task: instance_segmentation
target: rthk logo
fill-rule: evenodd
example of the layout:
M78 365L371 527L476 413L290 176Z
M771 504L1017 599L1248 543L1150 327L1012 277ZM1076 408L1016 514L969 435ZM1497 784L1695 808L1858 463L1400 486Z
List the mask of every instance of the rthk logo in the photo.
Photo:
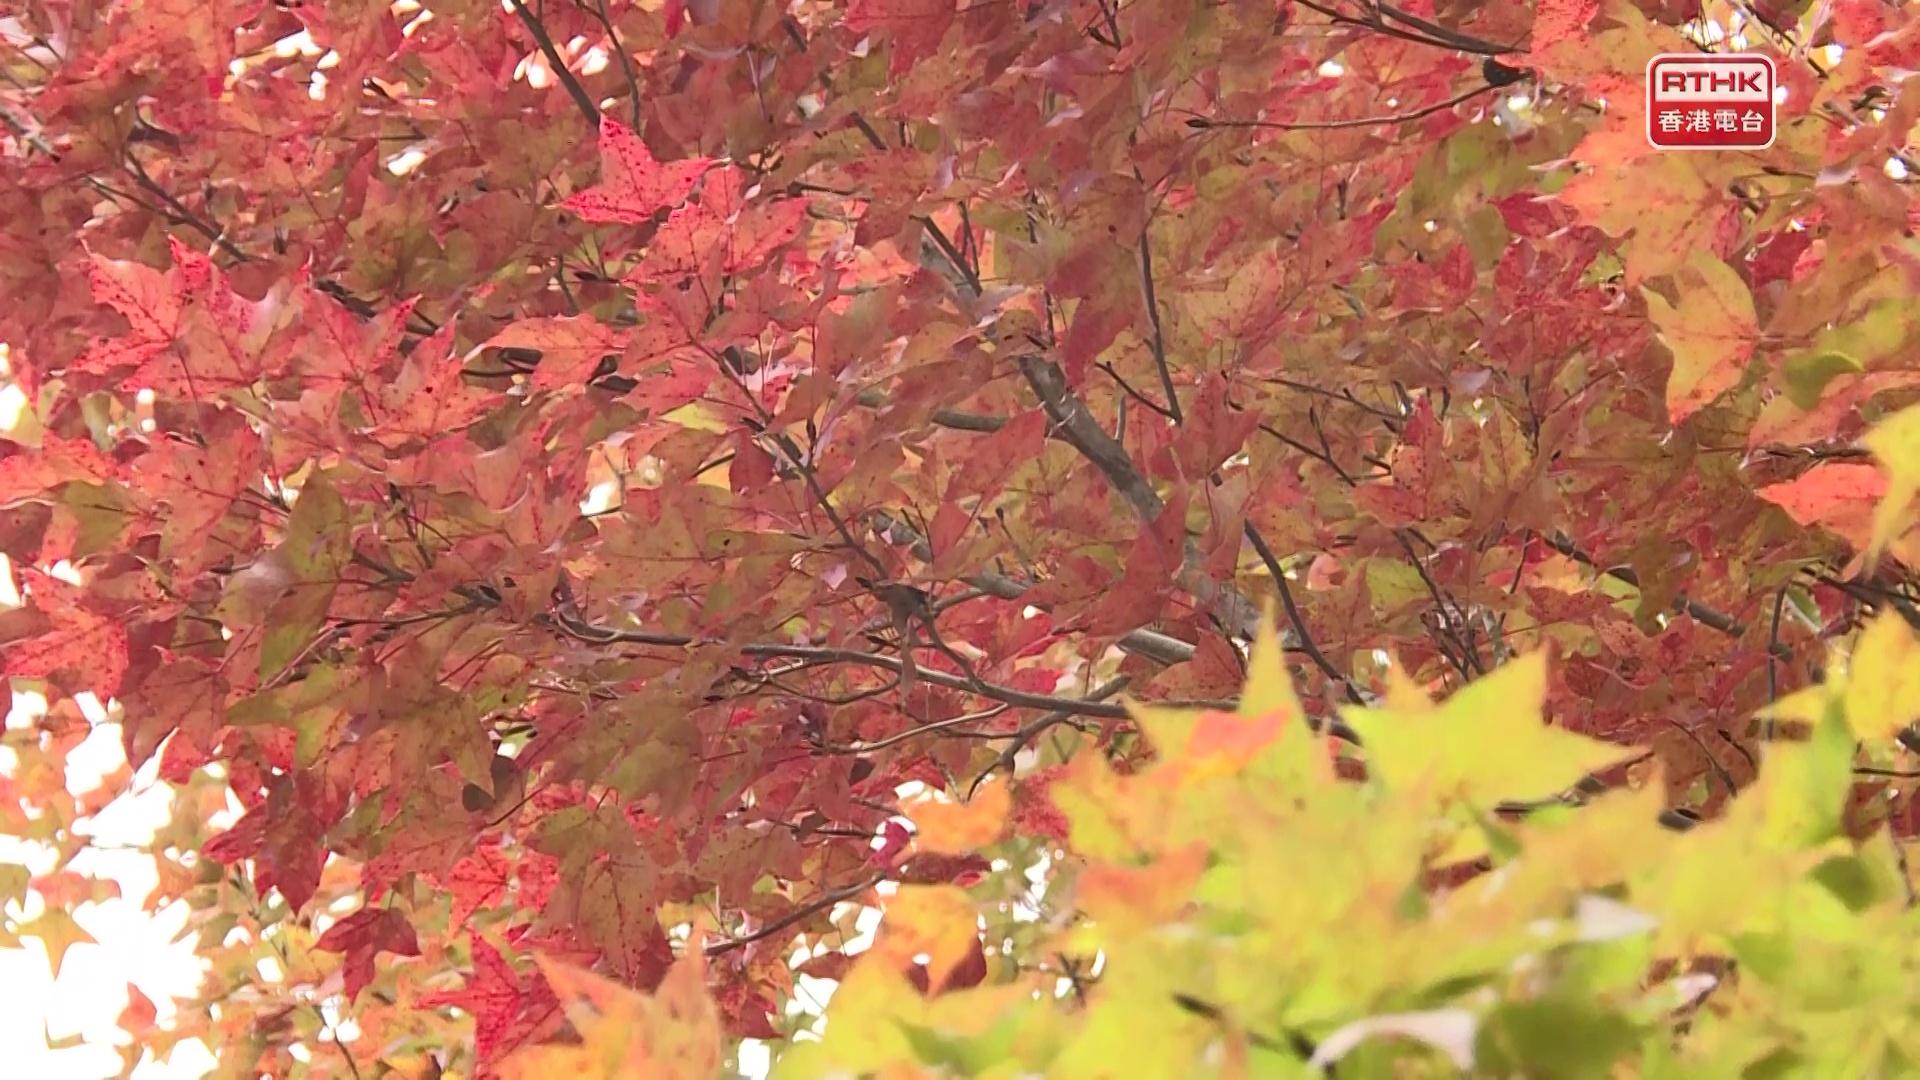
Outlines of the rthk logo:
M1662 54L1652 59L1647 66L1647 138L1658 149L1759 149L1771 146L1775 135L1775 68L1771 57L1755 54Z

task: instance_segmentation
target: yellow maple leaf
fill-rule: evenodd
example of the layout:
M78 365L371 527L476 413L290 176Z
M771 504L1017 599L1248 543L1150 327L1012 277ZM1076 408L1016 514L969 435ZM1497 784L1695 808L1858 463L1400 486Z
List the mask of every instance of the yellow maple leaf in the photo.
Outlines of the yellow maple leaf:
M66 910L49 906L38 918L16 927L19 937L38 939L47 952L51 974L57 979L61 971L65 956L73 945L98 943Z
M1847 723L1855 735L1864 740L1883 740L1920 719L1920 646L1911 627L1896 613L1888 612L1864 629L1854 646L1847 674L1844 696Z
M1670 304L1658 293L1643 289L1649 317L1673 355L1673 363L1666 394L1671 421L1677 424L1738 383L1758 338L1758 323L1752 296L1743 279L1730 267L1707 251L1695 250L1674 277L1678 303Z
M555 1043L523 1048L500 1064L502 1080L543 1080L559 1076L620 1080L642 1076L659 1080L706 1080L721 1073L723 1038L718 1013L706 990L703 935L697 927L680 959L676 961L654 994L647 996L584 969L537 954L539 967L561 1002L579 1038L575 1043Z
M1887 489L1874 514L1870 553L1876 555L1915 523L1911 512L1916 494L1920 492L1920 405L1913 405L1877 424L1862 440L1880 462L1887 472Z
M1365 742L1369 770L1392 789L1426 786L1442 798L1455 798L1483 807L1504 799L1555 793L1621 756L1621 749L1546 724L1541 713L1548 683L1545 656L1537 653L1520 657L1451 695L1443 704L1413 707L1403 690L1387 707L1348 710L1347 717Z

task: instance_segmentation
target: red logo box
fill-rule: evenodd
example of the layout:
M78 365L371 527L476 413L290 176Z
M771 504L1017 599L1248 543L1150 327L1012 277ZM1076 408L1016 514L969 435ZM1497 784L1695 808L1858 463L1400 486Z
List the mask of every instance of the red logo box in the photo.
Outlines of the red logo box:
M1761 149L1773 145L1776 129L1775 91L1777 70L1771 57L1760 54L1692 54L1662 54L1649 61L1646 71L1647 139L1655 149Z

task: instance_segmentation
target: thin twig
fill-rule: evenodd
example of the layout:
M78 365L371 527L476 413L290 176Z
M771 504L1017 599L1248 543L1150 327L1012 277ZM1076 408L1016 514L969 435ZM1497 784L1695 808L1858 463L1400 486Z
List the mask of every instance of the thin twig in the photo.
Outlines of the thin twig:
M1150 237L1148 227L1143 224L1140 235L1140 262L1143 296L1152 332L1151 346L1167 403L1168 414L1176 425L1184 422L1168 360L1163 328L1155 286Z
M1332 663L1319 648L1307 626L1303 615L1294 597L1283 568L1277 557L1252 521L1248 519L1243 526L1244 533L1274 580L1283 608L1301 647L1312 661L1328 678L1341 686L1348 700L1357 705L1365 705L1365 699L1349 677Z
M1036 718L1015 732L1011 741L969 785L966 798L970 801L981 785L989 777L1002 769L1012 770L1019 753L1036 738L1058 724L1068 722L1073 718L1066 711L1055 711ZM1087 694L1087 700L1094 701L1104 700L1122 692L1129 683L1128 676L1119 676L1100 685Z
M1778 697L1778 685L1776 667L1778 659L1774 651L1779 645L1779 638L1782 614L1787 592L1787 586L1783 584L1778 591L1772 613L1767 656L1767 670L1769 701L1776 701Z
M914 726L907 730L870 742L824 745L819 749L823 753L837 755L856 755L877 752L924 735L933 734L964 724L985 720L1004 714L1011 706L1003 703L982 711L963 714Z
M512 9L533 38L555 75L559 79L590 126L597 130L601 117L599 109L562 58L544 25L525 5L522 0L509 0Z
M125 153L125 159L136 181L145 189L165 204L177 216L177 220L192 227L204 235L219 248L238 261L244 262L251 261L250 256L226 238L225 232L188 208L150 176L129 147Z
M704 952L708 957L719 956L768 938L842 901L857 896L885 880L886 874L873 874L857 882L825 893L791 912L769 922L758 930L743 936L707 945Z
M1440 102L1402 113L1341 120L1311 121L1275 121L1224 119L1195 116L1186 121L1186 126L1198 130L1237 128L1291 131L1339 130L1399 124L1421 119L1454 107L1497 87L1491 83L1483 84Z
M641 125L641 106L642 94L638 78L630 57L624 47L609 15L606 0L594 0L594 13L608 35L610 44L617 57L630 92L630 126L637 130Z
M1730 637L1743 637L1747 628L1738 618L1682 595L1673 600L1673 609L1686 614L1703 624ZM1638 575L1629 567L1618 566L1601 568L1595 559L1562 534L1555 533L1544 536L1545 542L1563 555L1622 583L1639 588ZM1767 648L1768 654L1784 660L1792 660L1792 650L1774 640Z
M807 665L832 664L856 664L900 674L911 668L913 678L950 689L971 693L1013 706L1117 719L1129 716L1125 706L1092 699L1076 699L1030 692L983 681L974 683L962 676L919 665L903 658L855 649L760 642L735 646L741 654L752 657L800 660ZM564 611L556 611L549 621L569 637L595 644L630 644L682 648L703 644L719 646L725 642L701 642L687 635L617 630L594 626ZM1172 707L1195 707L1230 706L1230 702L1162 702Z

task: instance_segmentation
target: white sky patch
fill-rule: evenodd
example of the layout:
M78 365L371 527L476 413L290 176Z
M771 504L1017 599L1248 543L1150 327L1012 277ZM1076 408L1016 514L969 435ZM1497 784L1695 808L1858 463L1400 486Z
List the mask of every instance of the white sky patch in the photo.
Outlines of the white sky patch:
M272 47L272 51L275 56L282 59L289 59L296 56L309 57L320 56L324 51L313 39L309 30L303 27L300 31L277 40Z
M29 401L21 387L13 383L9 383L0 388L0 431L11 431L18 427L28 412Z
M0 1047L5 1049L9 1077L85 1078L119 1076L123 1067L117 1048L130 1040L118 1027L118 1016L128 1002L128 985L136 986L154 1003L157 1020L165 1026L176 1018L174 999L194 997L207 965L195 955L193 935L183 937L191 912L184 901L174 901L151 913L142 909L159 880L153 858L142 850L169 821L172 807L171 788L155 782L158 762L148 762L129 791L74 827L91 843L68 864L73 871L118 885L120 897L76 905L72 917L96 942L75 944L66 953L58 980L54 979L43 947L28 939L21 948L0 949ZM95 728L66 760L69 790L86 792L126 764L113 707L86 693L77 702ZM186 1080L206 1076L218 1063L203 1043L196 1039L180 1042L164 1065L145 1053L131 1075L138 1080ZM0 836L0 861L23 864L36 874L55 868L56 854L49 846ZM5 722L9 731L29 727L48 707L44 695L14 688ZM8 914L31 918L43 905L31 897L25 911L15 907ZM17 768L17 758L10 754L0 761L0 774ZM48 1043L77 1039L79 1044L51 1050Z
M426 159L426 153L418 147L409 147L401 153L390 159L386 166L389 173L395 176L406 176L416 170Z
M621 481L617 478L609 478L600 481L591 486L585 499L580 502L579 507L582 514L591 515L604 513L614 508L618 503L621 492Z

